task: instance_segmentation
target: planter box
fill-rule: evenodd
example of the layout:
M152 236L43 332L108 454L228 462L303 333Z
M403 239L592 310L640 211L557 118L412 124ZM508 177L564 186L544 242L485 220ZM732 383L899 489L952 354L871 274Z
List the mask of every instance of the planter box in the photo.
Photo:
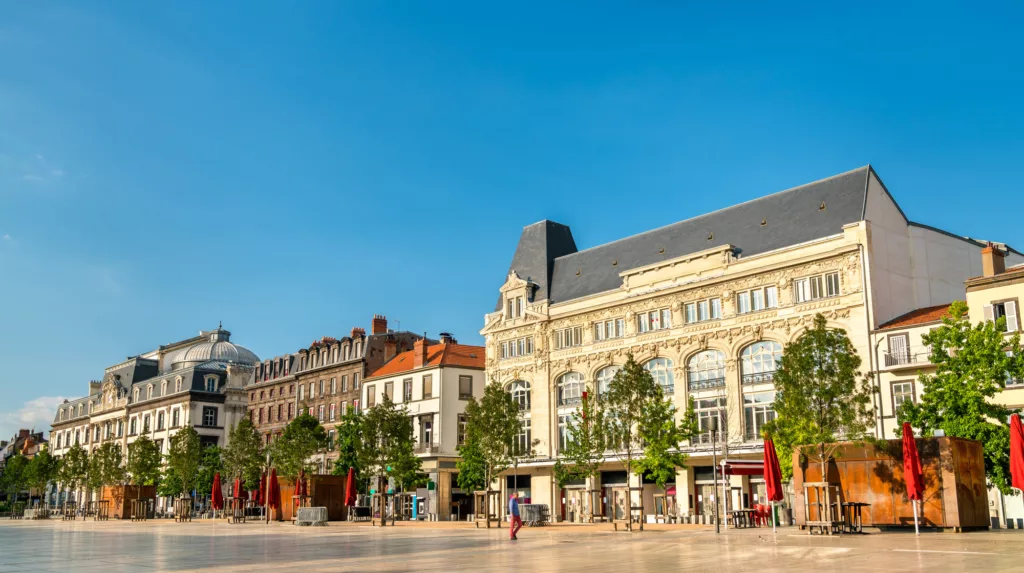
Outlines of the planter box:
M103 486L98 500L110 501L108 517L116 519L131 519L131 500L142 499L156 499L156 490L155 486Z
M805 526L803 482L827 482L839 486L841 502L862 502L872 504L863 510L863 525L879 527L913 527L913 507L906 496L906 487L903 475L902 445L900 440L888 440L883 447L847 445L840 448L835 458L827 466L827 480L822 479L820 465L812 460L801 466L798 453L794 453L793 463L794 507L801 508L794 515L796 525ZM974 529L987 529L989 525L987 491L981 442L957 438L917 438L924 488L920 523L924 527L950 528L955 530Z

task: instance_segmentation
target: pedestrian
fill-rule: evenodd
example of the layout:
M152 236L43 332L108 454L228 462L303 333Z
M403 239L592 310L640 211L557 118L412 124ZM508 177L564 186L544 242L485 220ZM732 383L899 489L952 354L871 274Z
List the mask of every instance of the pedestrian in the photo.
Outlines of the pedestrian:
M509 506L510 536L510 540L517 540L517 534L522 526L522 521L520 515L519 505L516 492L512 492L510 496Z

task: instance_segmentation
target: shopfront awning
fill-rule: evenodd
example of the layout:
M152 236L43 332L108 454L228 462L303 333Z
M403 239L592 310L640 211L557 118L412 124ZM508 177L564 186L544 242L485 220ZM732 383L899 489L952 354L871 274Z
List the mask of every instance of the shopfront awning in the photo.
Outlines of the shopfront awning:
M746 475L750 476L757 475L763 475L763 460L731 460L727 459L720 462L724 475Z

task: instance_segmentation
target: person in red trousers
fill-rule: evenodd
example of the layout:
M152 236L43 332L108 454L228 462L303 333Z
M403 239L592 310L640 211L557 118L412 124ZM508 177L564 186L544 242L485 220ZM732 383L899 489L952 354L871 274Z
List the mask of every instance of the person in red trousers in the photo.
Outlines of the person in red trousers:
M510 540L517 540L517 534L522 526L522 521L520 515L519 505L516 492L513 492L510 496L509 506L510 536Z

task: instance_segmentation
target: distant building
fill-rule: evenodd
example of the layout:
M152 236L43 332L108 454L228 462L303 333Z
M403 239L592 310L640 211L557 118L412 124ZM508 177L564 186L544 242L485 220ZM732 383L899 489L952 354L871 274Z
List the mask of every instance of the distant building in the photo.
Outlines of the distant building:
M410 332L390 331L385 315L374 315L369 336L361 326L352 328L349 335L340 338L324 337L295 353L276 357L258 364L254 370L251 382L246 388L249 400L249 416L267 444L282 432L288 422L301 412L309 413L319 420L327 432L331 447L319 456L320 472L329 474L338 455L333 446L337 425L347 408L360 411L360 387L364 378L403 351L410 349L423 336Z
M423 511L437 515L438 519L447 520L454 505L463 504L460 515L465 515L472 492L461 492L456 481L457 447L463 443L465 436L465 406L470 397L481 398L485 387L485 347L459 344L450 334L443 333L439 345L423 340L417 341L411 350L403 352L373 373L363 384L363 403L367 409L374 407L386 396L399 405L409 409L416 452L422 459L424 471L436 487L428 492L429 506Z
M204 445L226 446L229 431L247 412L246 386L251 380L254 365L260 361L253 352L230 341L230 332L219 327L211 331L201 331L198 336L166 345L106 368L102 380L90 382L88 396L65 402L58 407L51 429L52 453L62 455L75 444L80 444L90 452L106 442L118 443L126 452L127 446L141 435L147 435L159 445L162 454L167 454L170 436L189 424L197 430Z

